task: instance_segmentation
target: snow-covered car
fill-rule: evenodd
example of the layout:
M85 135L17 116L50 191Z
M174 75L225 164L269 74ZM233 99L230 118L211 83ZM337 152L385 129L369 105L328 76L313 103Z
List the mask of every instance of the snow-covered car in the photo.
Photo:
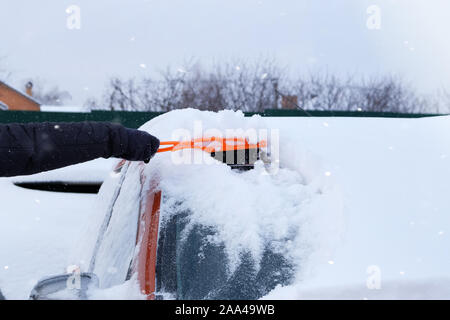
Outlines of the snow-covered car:
M261 153L259 157L245 153L232 159L242 159L250 164L251 170L242 170L221 153L195 149L159 153L148 163L123 162L104 182L97 197L97 207L90 212L87 230L78 243L68 264L73 265L67 274L59 278L57 286L49 277L33 291L33 298L47 298L51 292L77 285L82 288L98 280L99 290L92 290L84 297L91 298L138 299L142 298L187 299L260 299L272 291L302 281L316 264L328 260L339 236L340 199L333 188L326 187L330 179L322 175L315 162L292 148L290 140L285 138L280 157L276 148L277 129L268 133L269 125L265 119L256 116L247 119L241 112L225 111L216 113L193 110L179 110L157 117L140 128L159 137L161 141L175 140L182 141L210 136L228 136L227 131L232 130L236 137L243 137L253 144L266 139L268 159ZM251 132L259 132L255 141L251 136ZM327 225L314 221L327 219ZM60 293L60 297L66 298L68 294ZM204 129L198 131L199 122ZM59 296L52 293L51 298Z
M109 180L103 188L110 196L107 208L93 248L87 272L83 273L78 269L66 274L44 279L35 287L31 295L31 299L89 298L88 292L90 283L94 286L93 290L99 286L103 289L119 286L131 280L137 281L138 285L130 288L135 292L129 292L129 297L141 296L150 299L258 299L267 294L278 285L288 284L293 279L294 267L286 258L269 243L265 244L260 258L257 262L249 251L242 251L232 263L226 253L227 248L221 240L216 228L192 220L193 213L197 208L184 205L184 199L164 194L160 188L157 170L149 173L144 163L134 163L121 161L116 167ZM253 168L255 161L260 160L259 150L237 150L235 160L227 164L231 167L227 172L232 175L239 175ZM217 159L226 161L227 157L225 152L211 154ZM213 217L215 208L211 207L209 212ZM219 190L221 181L217 181ZM79 283L76 288L77 276Z
M154 176L148 176L143 173L144 164L131 168L128 162L116 169L123 175L112 200L111 210L107 213L105 219L91 264L91 270L96 272L104 285L109 286L136 276L142 293L149 298L204 299L256 299L262 297L279 284L285 284L292 278L292 268L283 256L266 247L260 264L257 268L249 253L242 255L238 267L230 273L224 245L219 242L209 240L217 235L214 228L189 222L193 208L186 209L182 204L183 199L171 198L162 193ZM127 237L118 242L115 238L119 231L128 227L120 223L130 224L135 227L135 232L127 232ZM130 192L126 190L128 176L140 181L140 187ZM123 199L138 201L139 206L123 206ZM131 221L114 217L121 214L133 217ZM112 273L109 267L105 270L105 266L116 266ZM109 250L102 250L106 243Z
M201 121L205 132L213 128L220 130L258 128L280 129L279 169L276 174L269 174L256 162L253 170L239 172L217 160L214 165L198 164L175 164L171 158L178 152L158 154L146 165L137 163L125 164L119 172L110 175L103 184L97 199L97 206L87 213L89 229L78 243L71 259L60 266L80 265L80 285L95 279L89 272L97 275L100 290L91 292L88 298L187 298L193 296L226 298L224 288L235 288L227 293L236 297L259 297L270 291L263 299L438 299L450 297L450 260L447 253L450 242L447 231L450 227L448 192L450 149L449 138L449 117L416 119L334 118L247 118L238 112L224 111L216 113L193 110L177 110L154 119L141 128L159 137L161 141L170 140L173 131L183 127L185 132L195 132L195 121ZM153 204L158 203L160 207L157 228L151 229ZM4 280L3 293L10 297L12 284ZM74 279L72 272L59 279L60 283ZM255 267L250 273L239 267L247 264ZM158 234L158 243L149 241L151 235ZM419 164L427 164L426 170L417 170ZM271 255L263 252L275 252L275 259L270 259ZM147 258L155 263L142 263ZM5 273L17 269L9 267ZM29 195L18 193L23 198Z

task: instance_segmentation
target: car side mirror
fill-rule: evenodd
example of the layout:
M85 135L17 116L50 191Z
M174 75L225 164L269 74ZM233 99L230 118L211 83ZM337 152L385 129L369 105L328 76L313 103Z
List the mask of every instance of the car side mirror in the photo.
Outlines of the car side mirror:
M87 290L98 288L99 282L98 277L92 273L74 273L70 274L64 274L45 278L39 281L30 294L30 300L87 300Z

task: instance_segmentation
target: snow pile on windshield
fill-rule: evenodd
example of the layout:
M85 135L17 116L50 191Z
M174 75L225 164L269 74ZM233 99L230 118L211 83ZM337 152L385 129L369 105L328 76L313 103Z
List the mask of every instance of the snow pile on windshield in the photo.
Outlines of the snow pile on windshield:
M159 177L161 190L168 200L162 209L162 220L167 219L173 206L181 206L191 211L190 219L191 223L215 228L218 234L209 241L222 242L225 246L231 269L236 268L240 255L244 252L249 252L256 262L260 261L266 245L272 246L296 267L298 282L314 269L315 262L330 260L334 247L340 240L342 229L342 203L340 193L329 174L322 168L319 159L301 146L298 137L280 136L278 141L273 141L272 131L277 128L266 134L271 148L279 143L279 169L269 172L261 161L257 162L254 170L243 172L232 170L226 164L213 160L208 163L176 163L177 152L157 154L146 168L147 175ZM185 132L187 140L207 135L211 132L225 136L227 131L241 132L243 138L248 130L269 129L265 119L259 116L245 118L242 112L224 111L217 113L188 109L170 112L149 122L141 128L159 137L162 141L167 140L182 139L178 132ZM192 159L202 158L202 151L197 150L192 153Z

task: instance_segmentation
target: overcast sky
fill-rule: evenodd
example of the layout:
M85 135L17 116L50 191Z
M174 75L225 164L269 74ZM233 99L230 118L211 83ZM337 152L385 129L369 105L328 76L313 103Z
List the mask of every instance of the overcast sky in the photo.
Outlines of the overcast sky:
M168 65L179 68L187 57L195 57L204 62L227 60L231 57L241 57L252 60L262 55L276 58L280 64L289 66L294 74L322 68L341 74L399 74L416 86L420 91L429 92L444 86L450 89L450 0L338 0L85 0L2 0L0 7L0 56L4 57L0 66L13 74L8 80L16 86L29 76L43 79L48 86L56 85L71 92L74 100L69 104L81 104L90 96L99 96L108 78L114 75L128 77L152 74ZM370 5L377 5L381 10L381 30L369 30L366 25L369 15L366 11ZM81 29L67 29L67 7L77 5L81 11Z

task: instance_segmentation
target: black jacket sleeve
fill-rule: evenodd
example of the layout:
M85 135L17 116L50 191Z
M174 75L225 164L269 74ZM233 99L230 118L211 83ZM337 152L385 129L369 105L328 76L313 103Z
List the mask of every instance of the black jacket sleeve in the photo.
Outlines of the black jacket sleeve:
M104 158L115 157L133 161L148 161L156 152L159 146L159 140L146 132L138 130L126 128L119 124L102 122L56 123L47 123L13 124L0 124L0 176L6 177L20 175L27 175L58 168L91 160L102 157Z

